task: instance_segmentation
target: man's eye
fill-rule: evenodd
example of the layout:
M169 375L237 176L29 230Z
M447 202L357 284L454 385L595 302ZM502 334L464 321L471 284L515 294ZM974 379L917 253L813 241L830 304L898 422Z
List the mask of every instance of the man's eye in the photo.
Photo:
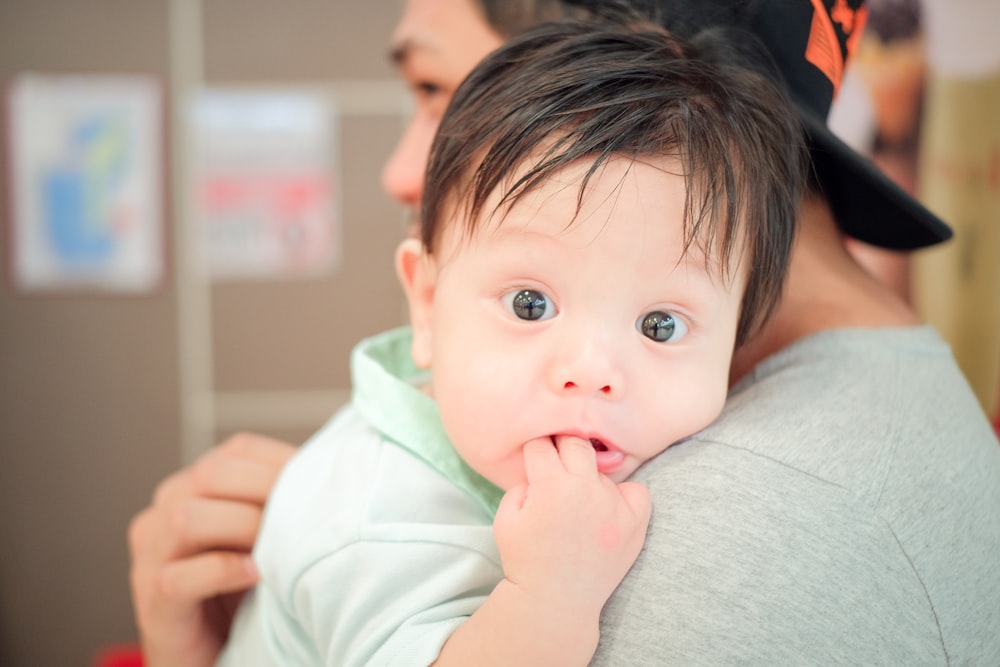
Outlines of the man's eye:
M447 89L437 84L426 82L418 82L410 87L410 90L414 111L438 119L442 117L452 96Z
M507 293L502 297L502 301L509 311L522 320L536 321L549 319L554 316L556 312L554 304L542 293L536 290L527 289Z
M687 327L683 321L664 311L653 311L645 315L637 321L637 328L643 335L656 342L675 342L687 335Z
M428 81L417 82L415 86L416 90L422 94L430 96L435 95L441 92L441 88L438 84Z
M440 87L435 84L428 82L416 82L411 88L412 91L415 97L420 98L431 98L440 93L441 91Z

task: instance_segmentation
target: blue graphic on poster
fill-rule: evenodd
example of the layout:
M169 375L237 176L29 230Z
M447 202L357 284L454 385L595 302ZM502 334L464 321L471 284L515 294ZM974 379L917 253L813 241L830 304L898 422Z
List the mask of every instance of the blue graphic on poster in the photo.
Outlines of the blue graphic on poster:
M78 125L70 128L64 163L47 169L41 179L43 218L51 249L67 267L96 265L107 261L114 251L116 239L115 210L116 191L122 186L128 154L129 143L124 122L113 116L95 116L81 120Z
M162 279L164 263L160 144L162 140L161 97L158 81L146 76L55 76L23 74L12 80L7 98L12 203L11 274L19 290L94 289L135 293L155 288Z

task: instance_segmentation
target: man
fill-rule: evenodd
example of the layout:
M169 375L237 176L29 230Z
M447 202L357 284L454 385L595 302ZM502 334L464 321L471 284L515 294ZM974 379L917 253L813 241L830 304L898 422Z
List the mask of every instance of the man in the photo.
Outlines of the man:
M864 3L838 0L705 1L642 2L668 28L684 34L721 24L751 29L767 44L800 107L812 144L817 186L800 207L800 230L785 293L767 328L734 354L731 395L719 422L640 469L635 479L649 486L655 507L645 550L605 610L596 664L699 663L1000 664L1000 572L991 560L1000 549L1000 446L946 346L907 306L857 264L844 247L843 233L886 247L913 249L948 239L948 228L826 131L823 122L844 67L847 52L863 25ZM136 611L150 664L211 664L229 620L213 593L244 590L255 578L247 553L270 485L292 448L255 436L241 436L169 479L131 528ZM545 15L559 15L592 3L527 2L517 3L463 0L409 0L393 39L395 59L417 99L413 121L383 174L385 188L407 206L420 201L425 154L438 119L460 78L488 51Z

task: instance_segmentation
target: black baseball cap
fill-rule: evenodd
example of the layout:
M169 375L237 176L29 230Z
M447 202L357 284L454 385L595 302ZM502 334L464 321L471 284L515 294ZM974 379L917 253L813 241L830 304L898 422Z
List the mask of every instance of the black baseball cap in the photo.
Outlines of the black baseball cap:
M783 75L807 131L812 159L819 185L826 196L840 227L847 235L873 245L891 249L908 250L929 246L949 239L953 235L949 226L894 182L866 157L855 151L828 129L826 121L833 99L842 80L847 61L862 33L867 17L867 6L863 0L769 0L745 3L756 10L747 25L761 38Z
M847 235L876 246L899 250L918 249L948 240L953 235L949 226L889 178L870 159L851 148L828 129L826 121L849 57L859 42L867 20L868 8L864 0L629 0L625 2L677 35L690 38L702 30L725 28L752 32L769 52L776 70L780 72L805 128L817 183L828 200L840 229ZM573 0L569 3L594 10L607 4L607 0Z

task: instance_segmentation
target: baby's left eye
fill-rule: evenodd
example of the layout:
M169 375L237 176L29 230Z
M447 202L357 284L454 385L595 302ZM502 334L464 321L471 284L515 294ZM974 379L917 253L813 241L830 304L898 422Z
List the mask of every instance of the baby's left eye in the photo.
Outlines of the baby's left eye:
M680 319L665 311L653 311L641 317L636 324L639 331L648 338L656 342L676 342L685 336L688 330L686 324Z
M524 289L507 293L501 299L506 308L519 318L523 320L534 321L547 320L556 314L555 306L545 294L539 291L531 289Z

